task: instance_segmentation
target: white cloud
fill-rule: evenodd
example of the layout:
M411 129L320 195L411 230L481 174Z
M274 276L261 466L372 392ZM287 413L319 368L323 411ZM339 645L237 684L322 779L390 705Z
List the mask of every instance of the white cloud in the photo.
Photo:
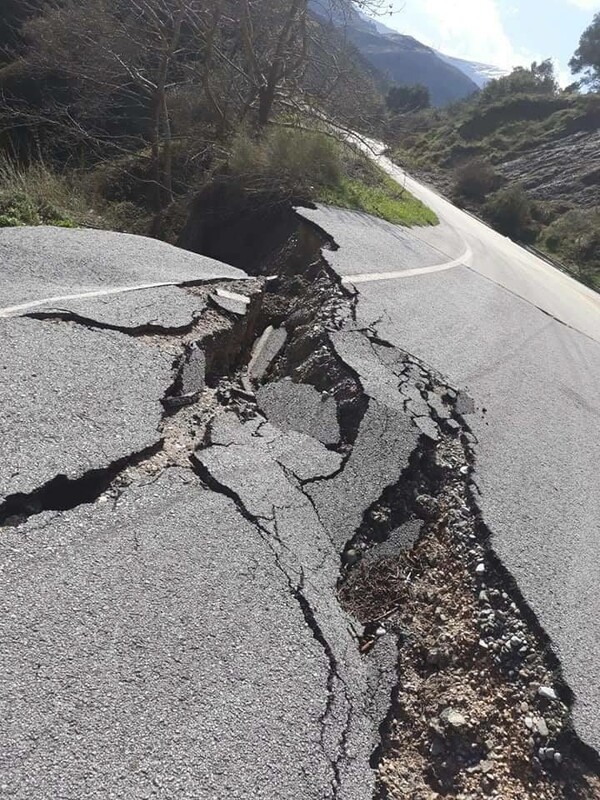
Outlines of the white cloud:
M567 2L581 9L588 11L600 11L600 5L598 0L567 0Z
M516 48L511 41L505 29L496 0L418 0L418 17L426 24L413 26L407 33L449 55L495 65L507 69L522 65L528 65L536 58L536 54ZM407 23L402 21L403 11L394 17L396 25L404 27ZM587 2L587 0L572 0L576 2ZM406 11L411 7L407 2Z

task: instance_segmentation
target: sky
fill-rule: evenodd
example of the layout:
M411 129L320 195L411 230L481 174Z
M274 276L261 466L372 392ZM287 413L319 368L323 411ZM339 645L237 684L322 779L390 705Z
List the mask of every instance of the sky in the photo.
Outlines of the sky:
M552 57L562 85L572 82L567 63L576 49L582 32L591 22L595 12L600 11L600 0L393 0L393 14L380 17L382 23L403 33L408 34L446 54L495 65L507 69Z

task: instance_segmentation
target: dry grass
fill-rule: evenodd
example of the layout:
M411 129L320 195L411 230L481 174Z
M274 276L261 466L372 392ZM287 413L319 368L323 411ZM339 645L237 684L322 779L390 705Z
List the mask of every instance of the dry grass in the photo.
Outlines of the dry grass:
M85 215L86 205L76 186L44 165L36 163L28 167L20 167L7 158L0 158L0 227L47 224L74 227L81 216Z
M106 202L98 191L98 185L93 173L77 171L59 172L41 162L34 162L28 166L19 165L0 153L0 227L47 225L66 227L89 227L142 233L147 225L147 218L137 219L143 215L132 203Z

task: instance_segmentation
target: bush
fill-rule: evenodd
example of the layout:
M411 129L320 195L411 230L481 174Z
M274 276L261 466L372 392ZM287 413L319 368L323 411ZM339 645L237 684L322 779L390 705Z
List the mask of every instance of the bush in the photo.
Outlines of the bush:
M47 224L64 227L75 227L77 213L76 209L80 209L81 201L76 190L62 177L57 175L43 165L35 165L28 168L20 168L13 162L7 159L0 159L0 227L8 227Z
M577 209L569 211L547 227L540 239L540 245L550 253L567 262L574 273L583 281L594 288L600 289L600 208L581 210Z
M232 143L228 165L230 176L238 179L241 189L259 194L267 188L272 194L284 195L300 201L314 201L367 212L396 224L415 225L437 224L437 216L391 179L365 155L342 141L320 132L308 132L281 127L273 129L260 139L252 138L245 134L238 135Z
M260 139L254 138L245 132L238 134L231 144L228 167L231 174L243 179L246 188L262 190L267 186L298 197L310 195L314 186L333 186L340 182L342 171L339 142L323 133L278 127L272 129Z
M489 193L497 189L500 182L500 178L489 161L483 158L475 158L465 163L455 171L454 192L455 197L478 202L482 202Z
M488 199L483 208L484 215L497 231L514 239L528 243L534 242L537 236L538 231L533 218L534 204L520 185L515 185L508 188L498 191Z
M389 111L393 114L398 114L412 112L427 109L431 106L431 99L429 90L426 86L419 84L414 85L403 85L390 87L386 97L386 105Z

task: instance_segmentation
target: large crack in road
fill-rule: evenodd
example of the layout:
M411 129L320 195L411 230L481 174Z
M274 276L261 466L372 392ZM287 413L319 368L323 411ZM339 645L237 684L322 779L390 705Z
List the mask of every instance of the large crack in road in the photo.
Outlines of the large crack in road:
M5 576L3 635L12 643L1 666L6 707L5 790L14 797L105 797L108 785L118 796L273 797L308 799L481 797L591 800L600 796L596 764L571 729L571 697L542 630L490 546L473 479L477 445L463 414L473 401L420 361L380 338L377 321L362 329L356 320L357 295L344 288L326 258L336 243L299 217L296 231L261 267L257 280L218 282L185 290L185 319L173 325L124 318L113 309L49 309L11 323L15 329L29 325L115 351L131 346L148 361L142 380L160 364L152 390L151 443L75 473L64 468L40 483L6 495L0 510ZM129 433L113 429L122 446Z

